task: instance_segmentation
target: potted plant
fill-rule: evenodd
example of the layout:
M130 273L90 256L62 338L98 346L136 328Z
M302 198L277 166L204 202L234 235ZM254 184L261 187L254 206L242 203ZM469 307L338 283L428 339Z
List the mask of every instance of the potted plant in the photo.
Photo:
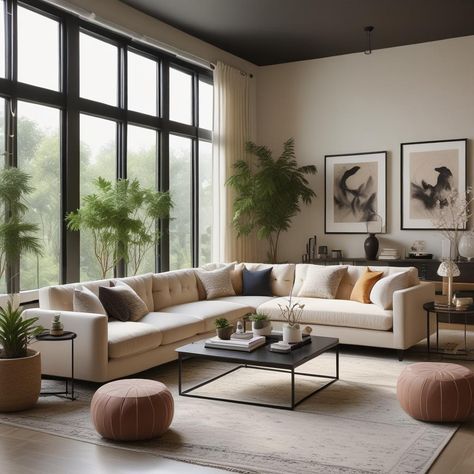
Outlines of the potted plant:
M316 195L308 185L306 175L315 174L317 170L314 165L298 166L295 156L294 145L294 139L291 138L284 143L283 152L279 158L273 159L271 150L264 146L259 146L251 142L246 143L247 152L257 157L256 163L252 163L245 160L239 160L234 164L235 174L228 179L226 184L233 188L236 194L233 204L233 224L239 235L247 235L255 230L259 239L268 239L269 245L268 259L272 263L278 263L278 245L281 232L286 231L290 228L292 218L300 212L300 200L305 204L310 204Z
M38 317L23 319L21 308L14 308L10 300L5 308L0 308L0 344L3 348L0 352L0 412L9 412L22 410L30 408L37 402L41 388L41 364L40 353L27 347L31 341L45 329L36 325Z
M281 312L282 317L285 322L283 325L283 341L287 343L294 343L302 341L302 330L299 323L300 322L303 311L305 305L298 302L292 302L292 296L291 293L288 302L285 306L278 304Z
M233 327L226 318L218 318L215 322L217 336L221 339L225 340L229 340L233 331Z
M267 336L271 335L272 328L271 323L267 315L260 313L255 313L249 316L249 320L252 321L252 331L255 336Z
M68 228L75 231L90 231L92 235L94 253L99 265L102 278L106 278L108 273L121 263L130 263L130 274L137 274L147 251L158 243L160 237L157 220L169 217L172 202L168 192L157 192L151 189L141 187L138 180L121 179L113 183L100 177L94 183L97 189L95 193L85 196L81 208L76 211L69 213L66 217ZM126 273L123 268L118 273Z

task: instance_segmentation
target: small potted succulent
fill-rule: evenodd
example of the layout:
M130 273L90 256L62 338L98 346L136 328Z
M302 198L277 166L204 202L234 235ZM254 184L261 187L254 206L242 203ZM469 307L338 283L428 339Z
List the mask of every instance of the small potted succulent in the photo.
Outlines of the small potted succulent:
M60 319L60 314L53 316L53 318L51 324L50 335L53 336L62 336L64 333L64 328L63 324Z
M271 335L272 328L271 323L267 315L260 313L255 313L249 316L249 320L252 321L252 331L255 336L267 336Z
M218 318L215 322L216 329L217 335L220 339L227 340L229 340L233 331L233 327L226 318Z

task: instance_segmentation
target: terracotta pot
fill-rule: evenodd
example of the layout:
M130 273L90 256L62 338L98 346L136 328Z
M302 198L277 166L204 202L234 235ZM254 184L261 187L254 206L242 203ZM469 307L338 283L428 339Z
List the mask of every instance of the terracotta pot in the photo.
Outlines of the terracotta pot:
M41 388L41 360L40 353L29 349L27 357L12 359L0 359L0 412L13 412L28 409L34 406L38 399Z
M221 339L225 340L229 340L233 331L233 326L227 326L229 327L221 328L217 328L217 336Z

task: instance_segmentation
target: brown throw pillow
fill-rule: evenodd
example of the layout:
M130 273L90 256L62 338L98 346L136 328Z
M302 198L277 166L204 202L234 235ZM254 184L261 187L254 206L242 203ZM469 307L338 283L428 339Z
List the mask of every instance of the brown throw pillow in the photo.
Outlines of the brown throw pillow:
M147 306L143 301L131 287L120 281L116 281L114 287L109 288L103 287L99 287L99 299L106 311L108 316L123 321L137 321L144 317L149 312Z
M356 301L367 304L370 303L370 293L373 287L378 280L382 278L384 272L371 271L367 267L366 270L359 278L356 282L354 286L350 296L350 300Z

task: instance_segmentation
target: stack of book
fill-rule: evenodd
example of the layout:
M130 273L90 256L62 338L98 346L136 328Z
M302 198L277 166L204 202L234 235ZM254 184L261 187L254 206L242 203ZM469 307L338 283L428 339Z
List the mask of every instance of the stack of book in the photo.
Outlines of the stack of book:
M253 337L249 339L235 339L225 340L221 339L216 336L210 339L206 340L205 345L206 348L212 348L234 350L239 351L250 352L261 346L265 345L266 340L264 336L259 336Z
M382 248L382 249L378 257L379 260L395 260L400 259L400 255L398 250L393 248Z

